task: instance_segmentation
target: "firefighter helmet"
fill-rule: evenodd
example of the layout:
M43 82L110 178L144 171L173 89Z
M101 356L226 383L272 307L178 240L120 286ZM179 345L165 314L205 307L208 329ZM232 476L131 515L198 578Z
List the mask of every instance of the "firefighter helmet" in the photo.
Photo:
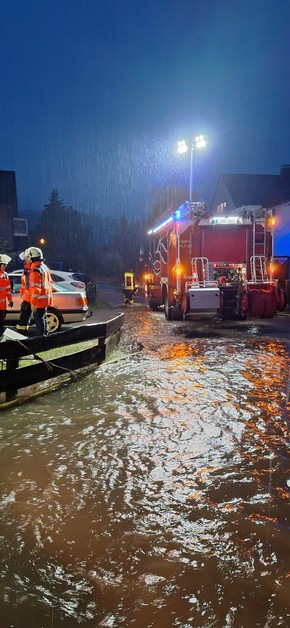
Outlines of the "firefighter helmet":
M0 264L4 264L6 265L10 262L12 258L5 254L0 254Z
M42 250L36 247L28 247L24 252L24 257L31 257L29 258L33 261L42 261L43 259L43 255Z

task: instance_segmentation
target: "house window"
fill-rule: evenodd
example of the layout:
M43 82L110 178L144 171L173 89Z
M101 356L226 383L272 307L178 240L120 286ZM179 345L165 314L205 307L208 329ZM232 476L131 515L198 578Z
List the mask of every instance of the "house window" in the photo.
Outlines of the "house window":
M15 218L13 219L14 229L14 236L27 236L28 234L28 220L26 219Z
M217 207L217 211L218 213L222 213L226 208L227 207L227 203L225 202L220 203Z

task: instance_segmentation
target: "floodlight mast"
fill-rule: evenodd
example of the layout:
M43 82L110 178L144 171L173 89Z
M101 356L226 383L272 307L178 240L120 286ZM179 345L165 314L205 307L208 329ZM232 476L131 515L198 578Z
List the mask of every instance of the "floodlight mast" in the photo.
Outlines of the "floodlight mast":
M206 147L206 140L204 135L199 135L194 138L189 144L184 140L178 141L177 146L177 150L179 154L183 154L190 150L190 169L189 190L189 200L192 201L193 176L194 158L194 153L196 149L200 149Z

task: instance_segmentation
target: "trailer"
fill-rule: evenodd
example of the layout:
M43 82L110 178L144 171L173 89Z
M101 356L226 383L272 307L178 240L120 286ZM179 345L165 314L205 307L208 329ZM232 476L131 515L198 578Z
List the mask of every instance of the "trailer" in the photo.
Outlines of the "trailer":
M179 320L204 315L217 315L224 319L244 319L249 316L259 318L272 318L287 305L285 292L279 287L274 277L273 248L275 217L272 211L258 206L244 206L228 214L222 213L215 216L210 216L204 203L187 201L174 211L169 213L148 231L149 247L147 290L149 308L153 310L163 307L167 319Z

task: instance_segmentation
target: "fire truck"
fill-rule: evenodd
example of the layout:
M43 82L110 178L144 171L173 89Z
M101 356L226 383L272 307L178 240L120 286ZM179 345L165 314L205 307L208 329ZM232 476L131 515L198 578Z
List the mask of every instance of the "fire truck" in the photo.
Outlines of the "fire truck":
M152 310L163 307L167 319L184 320L195 315L213 314L225 319L244 319L248 317L271 318L286 308L286 295L274 279L273 250L275 219L274 213L259 206L244 206L228 214L209 215L203 203L187 201L161 219L148 231L149 243L149 259L147 281L147 293L149 306Z

